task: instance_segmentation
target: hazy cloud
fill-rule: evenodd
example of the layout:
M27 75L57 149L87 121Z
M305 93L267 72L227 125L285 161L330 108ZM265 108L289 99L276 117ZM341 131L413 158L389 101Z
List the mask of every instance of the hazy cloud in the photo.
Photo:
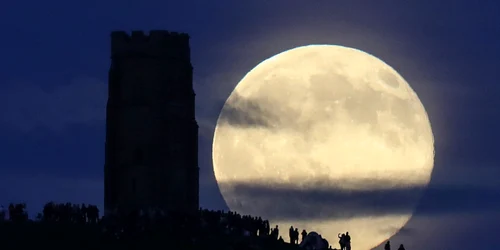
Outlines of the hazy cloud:
M397 187L373 190L345 190L332 187L328 188L302 189L295 187L275 184L271 185L252 183L234 183L225 185L228 189L232 190L230 199L234 199L236 204L241 205L233 209L243 213L264 215L268 218L277 220L298 219L316 220L321 219L338 219L371 216L379 216L411 213L419 199L421 192L424 191L424 195L417 210L417 214L430 216L465 213L481 213L500 209L499 194L498 190L486 188L478 188L463 186L431 186L427 188L421 187Z
M241 96L236 92L234 92L224 107L223 112L218 121L223 124L226 123L233 126L238 127L268 127L272 125L273 121L280 120L273 113L269 112L269 108L264 105L263 106L263 102L257 99L245 98Z
M56 86L50 89L43 89L40 84L24 83L12 84L8 86L0 87L0 123L4 125L25 131L29 131L40 126L53 130L59 130L70 124L98 124L105 121L105 110L107 98L107 81L86 77L78 77L68 84ZM207 76L196 75L193 84L197 94L196 105L196 113L201 135L211 135L219 113L238 79L233 74L212 74Z
M48 90L44 90L40 85L22 83L0 89L0 122L4 125L25 131L29 131L39 127L57 131L71 124L85 124L87 125L98 124L104 121L105 117L105 109L107 94L107 85L102 81L97 79L83 77L85 78L76 78L68 84L58 86Z
M206 137L211 139L220 113L227 99L230 95L234 88L241 78L241 74L246 72L240 72L240 73L231 71L231 73L213 73L205 75L201 74L195 74L193 84L196 94L196 116L200 129L200 136Z

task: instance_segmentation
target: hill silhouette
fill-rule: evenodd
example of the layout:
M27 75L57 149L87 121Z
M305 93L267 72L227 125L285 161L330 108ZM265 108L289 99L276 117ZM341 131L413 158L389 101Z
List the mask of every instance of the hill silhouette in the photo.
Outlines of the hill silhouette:
M294 243L286 243L276 230L269 226L269 221L261 218L248 215L241 215L235 212L215 211L200 209L198 214L173 212L168 213L160 210L136 211L125 215L115 212L100 218L98 208L92 205L67 203L61 204L50 202L44 206L43 212L38 213L35 219L29 219L25 204L10 204L8 208L0 210L0 235L2 235L1 249L20 249L24 247L45 247L53 249L108 249L116 247L130 249L153 249L157 248L172 249L215 249L240 250L245 249L264 250L268 249L287 250L299 249L298 243L304 240L305 234L300 241L298 235Z

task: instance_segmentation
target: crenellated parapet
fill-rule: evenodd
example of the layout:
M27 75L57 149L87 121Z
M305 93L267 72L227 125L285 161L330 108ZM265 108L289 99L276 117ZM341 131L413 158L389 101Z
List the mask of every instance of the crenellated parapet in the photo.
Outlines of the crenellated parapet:
M148 35L142 31L132 31L131 34L124 31L115 31L111 33L111 54L112 58L119 57L150 57L165 58L178 59L182 61L190 61L189 35L185 33L170 32L163 30L151 30Z

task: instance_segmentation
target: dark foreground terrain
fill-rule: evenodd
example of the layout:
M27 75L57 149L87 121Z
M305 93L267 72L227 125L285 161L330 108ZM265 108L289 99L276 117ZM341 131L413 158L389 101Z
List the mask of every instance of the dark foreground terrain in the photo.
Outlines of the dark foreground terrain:
M247 249L260 250L295 250L299 248L297 244L286 244L279 236L278 230L270 225L268 221L258 217L237 214L233 212L215 211L200 209L198 213L193 214L173 213L165 213L161 210L139 211L132 212L126 215L114 212L109 215L101 217L96 206L89 205L59 204L49 202L44 207L42 213L39 213L36 220L30 220L24 204L9 205L8 213L3 209L0 213L0 250L33 248L62 249L145 249L194 249L243 250ZM297 232L295 242L299 242Z
M260 249L264 250L271 249L296 250L299 246L286 243L269 237L259 236L247 236L241 235L210 232L202 232L197 236L191 232L185 231L181 231L176 233L162 230L153 231L113 233L105 230L99 224L85 224L38 222L29 221L21 223L6 222L0 223L1 249L26 249L33 248L56 249L161 249L206 249L231 250Z

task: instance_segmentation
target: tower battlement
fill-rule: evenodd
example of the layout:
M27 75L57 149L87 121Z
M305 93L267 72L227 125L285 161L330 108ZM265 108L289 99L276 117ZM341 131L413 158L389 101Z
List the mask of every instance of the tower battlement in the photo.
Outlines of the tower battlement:
M190 61L189 35L185 33L171 32L163 30L151 30L148 35L142 31L132 31L130 35L124 31L115 31L111 33L111 57L146 57L169 58L173 58L185 61Z

